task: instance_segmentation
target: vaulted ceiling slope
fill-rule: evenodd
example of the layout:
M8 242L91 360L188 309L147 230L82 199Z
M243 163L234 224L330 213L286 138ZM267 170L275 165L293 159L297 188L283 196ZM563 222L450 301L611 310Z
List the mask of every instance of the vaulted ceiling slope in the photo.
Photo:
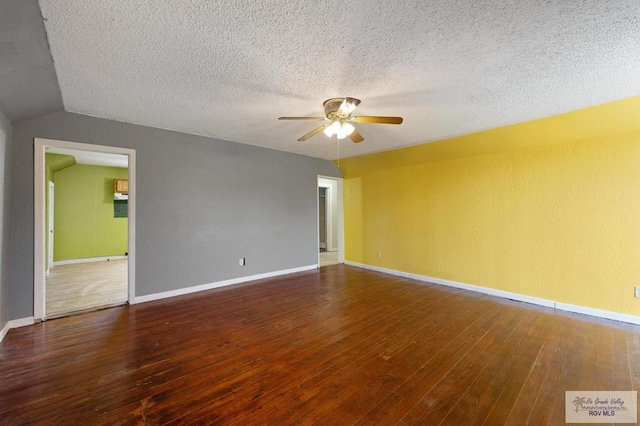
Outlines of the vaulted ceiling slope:
M13 122L19 121L62 110L63 103L47 41L43 22L37 0L0 0L0 110Z
M275 1L127 0L39 0L66 111L191 133L330 159L396 148L552 115L640 94L640 2L636 0L538 0L526 1L462 0L458 1L382 0ZM399 115L406 119L401 126L355 124L366 140L356 146L347 139L338 143L320 135L302 143L295 140L315 127L318 123L301 121L278 122L279 115L321 115L324 99L349 95L363 100L354 115Z

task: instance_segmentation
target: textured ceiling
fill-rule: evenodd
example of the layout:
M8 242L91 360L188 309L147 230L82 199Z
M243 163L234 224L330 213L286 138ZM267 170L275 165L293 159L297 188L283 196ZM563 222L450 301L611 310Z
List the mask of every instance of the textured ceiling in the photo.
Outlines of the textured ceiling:
M358 1L328 0L322 2L257 0L245 1L159 0L39 0L66 111L191 133L330 159L392 149L555 114L640 94L640 0L574 0ZM356 124L366 141L356 146L347 139L338 143L321 134L303 143L295 140L315 127L317 122L277 121L281 115L322 115L322 102L329 97L350 96L363 100L354 115L402 115L406 121L401 125Z

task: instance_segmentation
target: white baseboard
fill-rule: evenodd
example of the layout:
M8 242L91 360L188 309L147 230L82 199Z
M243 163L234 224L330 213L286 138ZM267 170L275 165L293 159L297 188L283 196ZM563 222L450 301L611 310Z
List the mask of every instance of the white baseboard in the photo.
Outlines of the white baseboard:
M203 291L226 286L248 282L268 278L289 274L317 269L318 265L316 264L306 266L284 270L270 272L220 281L196 286L178 289L165 292L135 297L133 301L130 301L130 304L135 304L148 302Z
M10 329L26 326L35 324L34 317L28 317L24 318L13 320L8 321L4 326L0 332L0 342L2 341Z
M86 263L97 262L113 260L118 260L127 259L127 256L123 255L113 255L115 256L110 256L87 258L71 259L56 261L53 262L53 266Z
M17 328L31 325L35 324L35 320L33 316L29 317L28 317L12 320L11 319L8 323L10 326L10 328Z
M2 328L0 331L0 342L2 342L2 341L10 329L10 326L8 321Z
M345 261L345 264L388 274L421 281L477 292L503 298L548 307L564 311L582 314L617 321L640 325L640 317L632 315L624 314L592 308L569 304L541 298L500 290L443 279L431 277L369 265L349 261Z
M555 308L560 310L582 314L597 317L623 322L640 325L640 317L632 315L619 313L575 305L559 302L555 302Z

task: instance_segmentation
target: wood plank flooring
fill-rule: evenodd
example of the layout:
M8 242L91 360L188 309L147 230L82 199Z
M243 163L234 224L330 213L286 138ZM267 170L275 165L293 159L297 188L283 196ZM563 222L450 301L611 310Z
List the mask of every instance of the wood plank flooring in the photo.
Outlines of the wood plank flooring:
M487 425L564 424L565 390L637 390L640 386L640 327L565 313L470 292L421 283L343 265L331 265L318 270L132 306L124 306L54 320L10 331L0 346L0 424L35 424L336 425Z
M128 281L127 277L128 265L128 259L118 259L114 260L53 266L46 281L46 317L52 317L70 313L125 303L128 299Z

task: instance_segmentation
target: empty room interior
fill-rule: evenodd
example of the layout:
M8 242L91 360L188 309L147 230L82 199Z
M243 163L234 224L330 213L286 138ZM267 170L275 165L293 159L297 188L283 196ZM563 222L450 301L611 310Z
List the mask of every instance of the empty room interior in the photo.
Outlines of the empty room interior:
M640 385L640 6L637 0L404 2L362 1L147 1L0 0L0 424L356 424L363 425L637 423L637 392ZM590 395L610 395L608 406L589 406Z

